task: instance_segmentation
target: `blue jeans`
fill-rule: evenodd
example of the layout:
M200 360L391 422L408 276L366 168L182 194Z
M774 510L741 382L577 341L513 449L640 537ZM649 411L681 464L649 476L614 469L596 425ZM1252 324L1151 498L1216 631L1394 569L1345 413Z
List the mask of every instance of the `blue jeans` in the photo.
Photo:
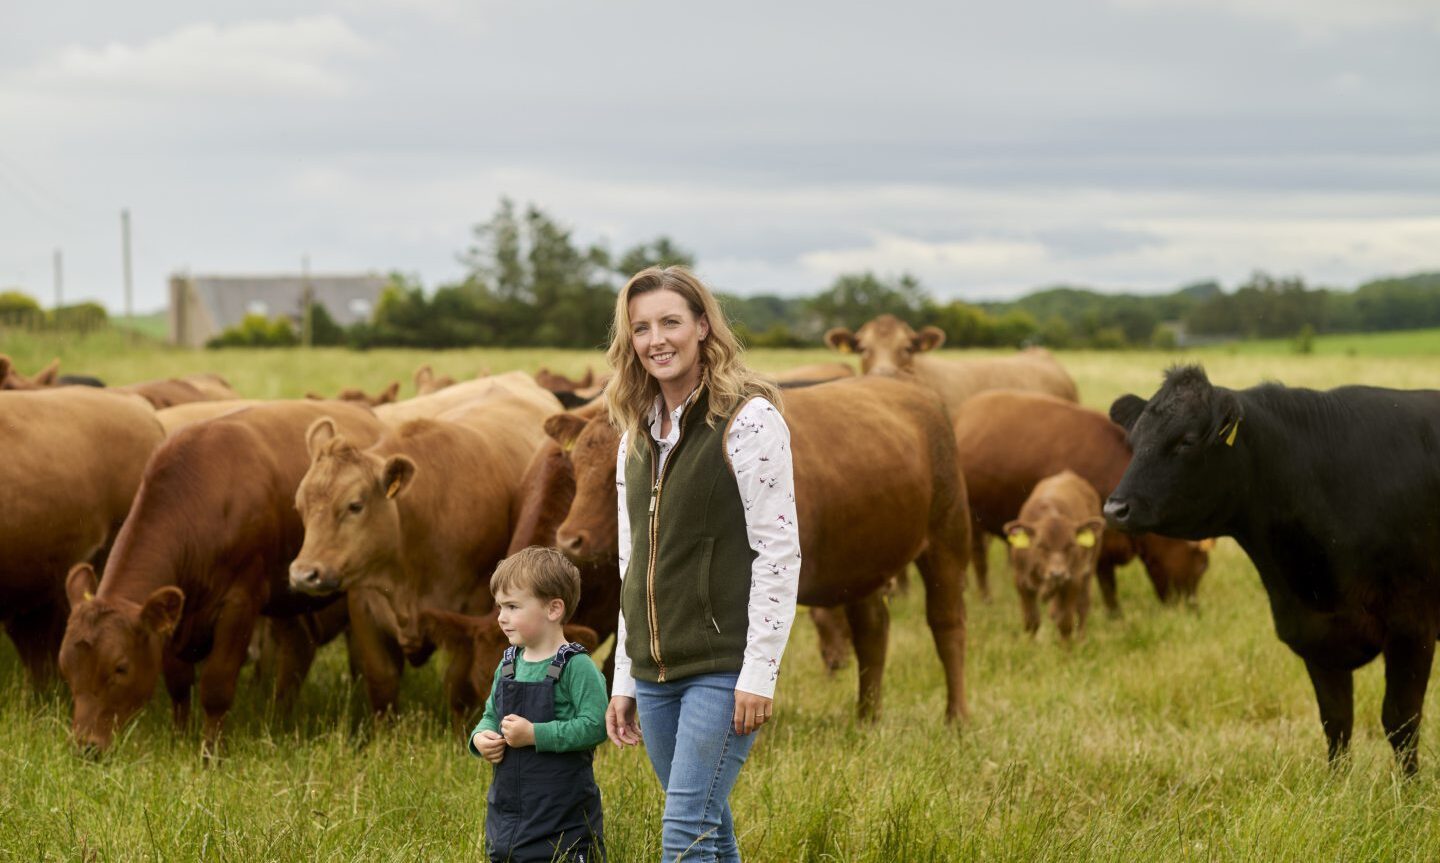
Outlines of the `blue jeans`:
M637 682L637 703L645 748L666 795L662 833L663 863L678 861L739 863L740 859L728 797L756 735L736 735L733 726L735 704L734 691L739 673L710 673L664 683Z

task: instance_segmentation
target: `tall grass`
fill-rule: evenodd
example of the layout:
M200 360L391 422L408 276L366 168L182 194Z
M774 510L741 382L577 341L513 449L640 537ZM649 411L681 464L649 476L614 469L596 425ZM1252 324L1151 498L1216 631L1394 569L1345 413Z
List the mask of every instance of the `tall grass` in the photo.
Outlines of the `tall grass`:
M763 731L731 800L747 861L1154 860L1434 860L1440 851L1440 768L1434 723L1422 729L1421 774L1410 781L1399 776L1379 723L1383 676L1378 662L1357 674L1354 751L1339 768L1328 767L1314 698L1301 663L1275 638L1263 590L1245 556L1229 541L1220 542L1196 610L1158 605L1139 566L1120 571L1122 619L1093 616L1085 638L1067 650L1047 622L1037 639L1026 638L1000 546L990 549L996 599L985 605L969 594L969 723L954 728L943 721L943 678L924 619L923 588L894 599L883 715L871 726L854 721L855 668L827 675L809 624L799 620L786 656L773 724ZM68 704L62 687L30 692L9 642L0 644L0 860L472 860L480 856L488 765L469 757L449 730L436 662L406 674L398 716L372 722L338 644L324 649L291 717L275 716L262 686L247 674L227 726L222 759L211 767L200 760L198 727L173 731L164 694L159 694L109 756L95 763L78 757L68 742ZM290 394L402 374L424 359L453 374L473 365L582 371L594 354L545 352L169 352L117 353L83 343L61 355L69 367L120 380L207 369L225 372L246 395ZM1401 361L1355 357L1239 357L1220 352L1201 355L1216 382L1245 386L1266 375L1306 386L1364 381L1415 387L1440 373L1440 357ZM642 752L604 745L595 760L614 861L656 860L662 797ZM1152 392L1171 354L1063 354L1088 403L1101 407L1121 391ZM817 352L754 354L762 369L828 357ZM27 354L4 345L26 371L54 347Z

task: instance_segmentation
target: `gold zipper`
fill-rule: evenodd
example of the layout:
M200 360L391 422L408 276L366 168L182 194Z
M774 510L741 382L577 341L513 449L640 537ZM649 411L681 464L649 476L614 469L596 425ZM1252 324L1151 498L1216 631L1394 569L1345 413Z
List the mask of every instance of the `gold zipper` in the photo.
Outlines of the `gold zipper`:
M650 627L650 645L652 657L658 667L658 682L665 682L665 666L660 655L658 627L658 611L655 600L655 569L658 547L658 505L666 470L657 470L658 448L646 432L652 451L652 494L649 507L650 521L650 542L647 572L647 610ZM666 460L665 469L672 465L684 434L684 422L693 403L693 397L699 390L698 386L688 399L680 417L676 442Z

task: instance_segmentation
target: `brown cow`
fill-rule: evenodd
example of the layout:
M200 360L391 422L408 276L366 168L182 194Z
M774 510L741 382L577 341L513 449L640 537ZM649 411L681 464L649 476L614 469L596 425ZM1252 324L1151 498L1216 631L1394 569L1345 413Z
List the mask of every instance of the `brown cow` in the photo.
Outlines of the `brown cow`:
M33 390L56 386L60 359L54 359L44 368L33 376L27 377L16 370L10 356L0 354L0 390Z
M142 479L145 462L164 435L150 407L140 399L83 387L64 388L0 393L0 439L4 440L5 456L0 462L0 615L32 682L41 684L52 676L68 612L64 587L66 572L78 562L101 559L123 522Z
M340 401L360 403L372 407L396 402L400 385L398 381L392 381L388 387L372 396L358 388L342 388L335 398ZM312 392L308 392L305 397L310 400L328 400L328 397Z
M935 357L925 354L944 343L945 333L934 326L924 327L918 334L900 319L888 314L873 319L854 333L844 328L833 328L825 334L826 344L839 351L860 353L863 374L913 374L916 379L940 393L953 420L966 400L979 392L995 389L1014 389L1043 392L1074 402L1078 400L1077 389L1072 379L1048 351L1040 348L1031 348L1012 356L961 360Z
M534 374L534 378L537 384L553 393L562 391L571 392L591 387L595 384L595 376L592 368L588 366L584 377L578 380L573 380L561 374L552 373L547 367L543 367Z
M926 585L927 617L947 678L946 717L952 719L965 715L963 574L968 546L968 520L963 479L957 467L953 436L940 401L933 393L910 382L881 377L842 380L785 392L784 414L791 435L802 558L798 598L804 605L845 606L855 645L860 677L859 715L871 718L879 712L889 618L882 590L889 578L915 560ZM578 488L569 516L556 535L561 549L580 559L618 556L615 466L619 435L604 417L586 421L571 415L571 419L546 423L572 450Z
M164 429L167 437L188 425L245 409L263 403L259 400L245 399L192 402L155 410L155 415Z
M556 403L552 395L536 385L529 375L522 372L510 372L501 375L489 376L461 382L433 393L378 407L374 411L388 426L397 427L408 420L437 417L449 410L503 393L507 399L525 401L549 411L554 411Z
M810 384L857 376L853 366L840 362L826 362L800 365L764 375L777 384Z
M215 373L193 373L179 378L198 389L204 396L206 400L233 400L241 398L240 394L235 390L223 376Z
M413 380L417 395L427 395L454 385L457 381L449 375L436 375L431 366L427 363L417 368L413 376Z
M504 389L492 389L490 397L453 410L436 419L411 420L388 432L365 450L321 419L306 432L311 463L294 496L305 527L304 543L290 567L290 584L297 590L319 595L357 587L370 587L384 594L394 611L394 625L402 649L414 661L422 661L434 647L422 631L418 611L422 604L448 611L482 613L494 606L487 580L509 544L522 473L543 436L543 417L558 410L558 402L513 397ZM446 691L458 725L479 696L466 685L470 661L457 655L446 673ZM393 700L398 683L398 667L394 679L367 679L373 701Z
M375 439L383 428L367 408L339 403L278 402L260 405L181 429L155 451L98 586L95 571L88 565L75 566L65 583L71 611L59 662L74 699L73 734L82 747L105 750L116 732L149 698L162 669L178 723L187 722L196 663L205 660L199 675L200 702L205 714L205 752L214 751L259 614L290 618L319 604L288 591L288 564L300 546L303 527L293 505L294 492L308 464L303 442L306 427L322 416L331 416L352 440ZM304 678L304 669L280 672L281 682Z
M968 504L976 525L972 535L977 581L985 583L987 563L984 546L986 534L1003 536L1005 523L1016 516L1028 495L1043 478L1069 468L1091 484L1102 499L1113 491L1131 458L1124 431L1102 413L1043 394L1005 391L978 394L966 403L956 424L957 444L970 495ZM1193 600L1200 577L1206 569L1211 542L1195 543L1148 534L1130 535L1114 530L1105 531L1096 574L1108 612L1119 615L1114 569L1139 556L1144 563L1157 595L1163 602L1174 597Z
M509 642L498 624L498 610L493 609L484 615L469 615L426 607L419 612L424 634L455 657L457 662L468 662L468 684L482 702L487 698L491 690L495 671ZM598 648L602 640L592 628L573 623L568 623L563 626L565 640L582 644L592 655Z
M1063 639L1068 642L1074 630L1084 630L1090 602L1090 583L1100 551L1100 540L1104 527L1099 496L1091 485L1072 471L1066 470L1038 482L1020 510L1019 516L1004 526L1015 583L1021 599L1024 628L1032 636L1038 631L1040 620L1037 600L1050 602L1050 613Z

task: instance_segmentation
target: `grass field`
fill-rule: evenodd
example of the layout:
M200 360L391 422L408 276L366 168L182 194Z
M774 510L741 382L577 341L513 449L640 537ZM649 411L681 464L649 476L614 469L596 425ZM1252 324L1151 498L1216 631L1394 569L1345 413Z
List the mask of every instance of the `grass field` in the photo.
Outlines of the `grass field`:
M1046 625L1036 641L1022 635L1018 606L999 547L991 547L996 600L969 605L968 687L972 719L959 729L942 722L943 680L923 618L923 590L895 598L884 711L874 726L854 723L854 669L827 676L807 622L796 625L777 698L775 722L763 732L732 798L746 861L1155 860L1434 860L1440 852L1440 729L1422 729L1420 777L1400 779L1378 722L1383 678L1378 662L1356 676L1356 735L1351 757L1339 769L1328 768L1314 699L1301 663L1275 639L1262 588L1244 555L1228 539L1219 544L1196 611L1158 605L1138 564L1119 573L1124 619L1093 618L1086 639L1066 651ZM173 733L162 693L102 763L78 759L67 742L68 708L63 690L29 693L8 642L0 646L0 860L466 860L479 858L488 766L468 757L447 730L436 664L407 673L398 717L373 724L345 670L344 648L326 648L291 718L274 717L248 671L217 766L202 766L197 729ZM219 370L245 395L269 397L358 385L374 389L428 361L449 374L539 366L579 373L596 355L543 351L377 352L173 352L109 334L65 344L5 337L0 344L28 372L59 354L66 369L120 382L189 371ZM1184 357L1203 360L1216 383L1244 387L1266 377L1308 387L1358 382L1417 388L1440 382L1440 351L1418 349L1410 355L1249 353L1218 348ZM605 745L596 758L613 861L656 860L661 795L642 752ZM1124 391L1152 392L1163 368L1183 355L1152 353L1066 353L1060 357L1078 380L1085 402L1099 408ZM832 357L819 351L753 353L755 366L770 369Z

